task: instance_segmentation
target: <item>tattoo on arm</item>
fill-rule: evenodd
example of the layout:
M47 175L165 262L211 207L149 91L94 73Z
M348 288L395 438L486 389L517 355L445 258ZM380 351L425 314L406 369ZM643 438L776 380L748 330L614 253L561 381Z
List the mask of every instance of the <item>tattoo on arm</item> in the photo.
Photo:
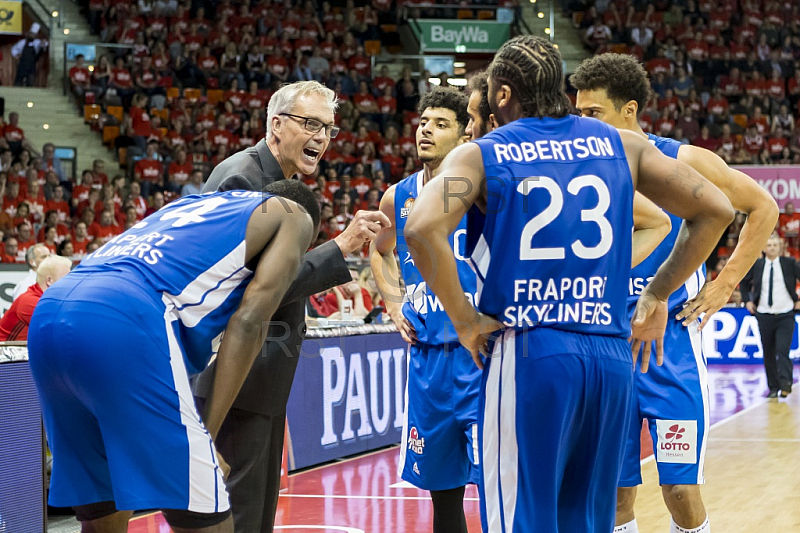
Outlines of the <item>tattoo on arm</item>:
M704 182L702 178L698 178L690 169L688 166L681 165L676 162L671 175L667 178L667 182L671 184L675 184L683 190L691 190L693 197L699 199L703 197L702 190L704 186Z

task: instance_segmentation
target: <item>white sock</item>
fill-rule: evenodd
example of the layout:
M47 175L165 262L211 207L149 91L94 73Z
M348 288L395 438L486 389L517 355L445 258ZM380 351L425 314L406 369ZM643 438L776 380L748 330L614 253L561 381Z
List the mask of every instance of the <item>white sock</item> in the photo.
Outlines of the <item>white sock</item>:
M613 533L639 533L637 522L635 518L633 520L625 524L614 527Z
M671 519L670 533L711 533L710 524L707 516L705 520L699 527L693 529L689 529L683 528L679 526L675 523L674 519Z

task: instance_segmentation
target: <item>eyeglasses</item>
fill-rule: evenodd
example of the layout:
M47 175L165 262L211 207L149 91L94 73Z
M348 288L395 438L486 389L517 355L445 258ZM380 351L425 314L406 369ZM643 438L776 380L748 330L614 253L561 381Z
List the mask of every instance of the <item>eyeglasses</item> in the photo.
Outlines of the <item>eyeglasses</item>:
M304 121L304 127L308 132L317 133L324 128L326 136L332 139L338 135L340 128L334 125L326 124L317 119L286 113L280 113L280 115L285 115L300 120Z

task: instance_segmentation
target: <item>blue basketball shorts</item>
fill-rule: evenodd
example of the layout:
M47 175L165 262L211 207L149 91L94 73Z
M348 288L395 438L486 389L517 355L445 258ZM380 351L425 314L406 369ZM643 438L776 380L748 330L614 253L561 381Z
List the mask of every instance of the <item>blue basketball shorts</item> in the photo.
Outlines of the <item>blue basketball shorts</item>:
M628 404L631 396L633 368L629 345L624 338L588 335L542 328L525 331L506 330L497 341L485 365L481 395L479 434L481 460L481 517L484 530L492 533L531 532L564 533L612 532L615 519L617 482L628 421Z
M634 392L631 404L631 421L625 445L625 454L619 487L633 487L642 483L640 463L641 445L640 433L643 419L647 419L652 438L660 485L684 485L701 484L705 482L703 471L709 425L709 400L707 366L702 350L701 333L697 331L698 321L685 328L674 316L681 309L671 310L664 338L664 358L662 366L657 366L652 361L646 374L636 371L634 378Z
M214 445L194 406L176 323L155 291L148 291L144 280L116 273L71 274L46 290L33 315L28 348L31 371L41 400L45 427L53 459L49 504L60 507L84 505L104 501L114 501L118 510L178 509L204 513L222 512L229 508L228 497L217 461Z
M432 491L453 489L470 483L477 484L479 479L477 445L477 425L481 370L476 366L469 353L460 344L430 345L417 342L409 348L405 415L398 468L398 476L421 489Z

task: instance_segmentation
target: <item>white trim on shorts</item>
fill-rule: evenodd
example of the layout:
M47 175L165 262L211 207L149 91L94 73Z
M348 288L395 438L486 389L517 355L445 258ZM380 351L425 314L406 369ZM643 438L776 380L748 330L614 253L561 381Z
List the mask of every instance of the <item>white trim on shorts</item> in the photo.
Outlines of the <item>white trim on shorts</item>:
M188 511L203 513L215 513L227 511L230 507L228 496L217 459L213 441L197 413L181 348L175 336L172 324L177 319L172 312L172 306L167 303L167 310L164 316L172 373L176 391L179 397L181 423L186 429L186 436L189 447L189 486Z
M409 407L408 392L410 372L409 373L410 367L411 353L410 355L411 345L409 345L407 349L407 364L406 381L404 397L404 407L402 431L402 436L400 446L400 456L397 471L397 475L402 478L405 467L408 442Z
M707 446L707 441L710 428L710 415L708 383L708 373L707 366L702 353L702 333L697 330L698 320L691 324L687 328L691 344L697 367L700 390L703 406L703 436L698 450L697 465L698 469L697 478L697 484L705 484L704 471L704 465Z
M484 492L486 499L485 505L488 531L492 532L511 531L513 527L517 499L518 479L518 448L516 432L516 334L514 330L507 330L503 335L501 342L495 344L486 385L486 397L484 411L484 422L482 448L483 452ZM503 516L499 516L502 502Z

